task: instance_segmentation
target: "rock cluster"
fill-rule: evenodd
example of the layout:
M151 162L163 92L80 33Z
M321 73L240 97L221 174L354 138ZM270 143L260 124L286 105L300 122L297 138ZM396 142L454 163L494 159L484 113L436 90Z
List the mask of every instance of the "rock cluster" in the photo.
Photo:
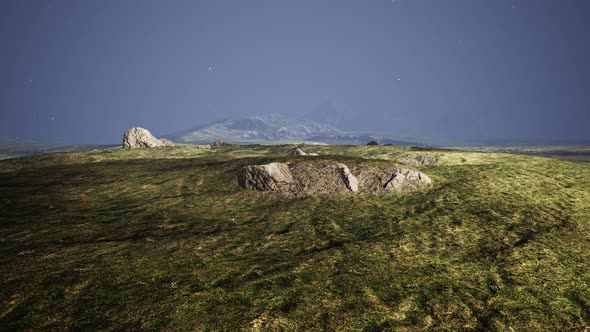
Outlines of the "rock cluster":
M238 183L242 188L288 195L305 196L320 194L367 193L406 193L421 190L429 186L433 182L428 176L415 170L390 167L357 166L350 168L344 164L332 164L325 162L310 163L312 162L284 163L275 162L264 165L252 165L241 168L238 175Z
M400 163L417 167L420 166L431 166L437 164L438 160L437 158L429 155L413 154L415 155L406 155L399 158L396 160Z
M318 156L318 154L316 153L308 153L304 152L301 148L297 147L294 147L289 153L290 156Z
M173 142L167 139L160 140L155 137L146 129L138 127L133 127L125 132L123 139L123 148L140 148L151 147L170 146L174 146Z

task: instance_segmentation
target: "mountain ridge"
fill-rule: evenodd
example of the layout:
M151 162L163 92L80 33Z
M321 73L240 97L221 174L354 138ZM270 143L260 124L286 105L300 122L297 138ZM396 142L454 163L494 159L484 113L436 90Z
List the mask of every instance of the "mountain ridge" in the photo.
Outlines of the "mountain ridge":
M365 144L372 140L385 144L424 146L424 143L389 138L383 134L360 132L351 132L343 131L330 124L303 118L292 118L278 114L259 114L250 116L227 118L168 135L162 136L179 143L192 144L207 144L219 138L231 143L246 144L251 143L282 144L296 142L303 142L323 144Z

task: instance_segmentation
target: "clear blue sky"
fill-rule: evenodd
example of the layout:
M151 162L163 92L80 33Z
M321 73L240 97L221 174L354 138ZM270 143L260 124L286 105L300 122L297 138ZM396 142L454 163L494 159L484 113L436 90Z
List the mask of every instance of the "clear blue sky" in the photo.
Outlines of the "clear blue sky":
M123 131L132 126L144 126L159 136L227 117L265 113L281 113L297 117L328 105L343 115L342 129L384 131L405 135L460 139L590 139L590 0L356 0L241 1L107 0L4 0L0 2L0 135L68 143L120 143Z

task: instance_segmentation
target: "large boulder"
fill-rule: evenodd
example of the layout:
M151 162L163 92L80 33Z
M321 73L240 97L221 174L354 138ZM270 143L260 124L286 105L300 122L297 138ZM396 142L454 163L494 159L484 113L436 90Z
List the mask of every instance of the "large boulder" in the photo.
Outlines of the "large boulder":
M240 186L246 189L253 189L263 191L275 191L283 184L289 184L293 182L293 178L290 172L288 165L284 163L274 162L266 165L252 165L241 168L238 174L238 182Z
M395 192L410 192L419 190L431 184L432 182L431 178L424 174L414 170L408 169L397 169L391 176L391 178L384 184L384 188L388 191Z
M125 132L123 140L123 148L140 148L151 147L168 146L169 143L164 143L160 140L155 137L146 129L138 127L134 127Z

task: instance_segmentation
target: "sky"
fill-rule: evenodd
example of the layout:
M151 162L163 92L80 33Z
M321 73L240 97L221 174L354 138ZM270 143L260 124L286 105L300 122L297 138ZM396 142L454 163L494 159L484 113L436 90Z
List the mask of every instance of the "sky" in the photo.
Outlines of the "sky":
M516 140L590 140L590 1L584 0L303 0L293 1L271 0L189 0L185 1L165 0L0 0L0 135L71 144L94 143L119 143L126 128L144 126L158 137L229 117L274 113L300 118L327 110L338 115L342 130L388 132L401 136L473 140L497 139Z

